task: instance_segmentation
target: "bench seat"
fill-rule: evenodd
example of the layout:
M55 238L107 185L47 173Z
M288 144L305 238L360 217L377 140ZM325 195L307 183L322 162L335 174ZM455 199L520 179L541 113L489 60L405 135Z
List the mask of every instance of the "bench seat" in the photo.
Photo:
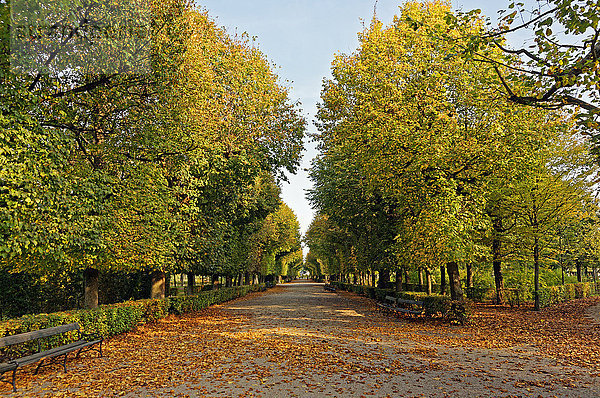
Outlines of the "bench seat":
M38 362L43 360L47 358L53 358L58 356L62 356L81 349L100 343L102 340L87 341L83 340L78 340L80 341L75 342L48 350L37 353L24 357L17 359L14 361L18 366L22 366Z
M330 285L324 285L324 289L330 291L335 292L336 290L336 288Z
M410 300L402 299L391 296L386 296L383 303L377 303L378 306L385 309L390 311L397 312L406 313L414 315L422 315L424 311L423 310L423 301ZM407 305L421 307L418 309L404 308L398 305Z

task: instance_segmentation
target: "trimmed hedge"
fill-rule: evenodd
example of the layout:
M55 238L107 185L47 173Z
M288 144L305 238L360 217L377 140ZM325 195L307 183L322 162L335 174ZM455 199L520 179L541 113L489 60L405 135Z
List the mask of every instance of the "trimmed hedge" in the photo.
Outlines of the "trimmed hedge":
M212 305L224 302L244 296L251 292L260 291L264 291L266 288L265 284L260 284L258 285L250 285L212 290L189 296L179 296L169 298L170 312L174 314L182 314L188 312L198 311Z
M584 298L591 296L600 294L600 289L598 289L594 283L588 282L583 283L579 283L551 286L540 289L540 304L542 308L552 305L575 299ZM523 305L526 301L530 301L533 296L533 291L522 290L520 289L508 288L503 290L504 300L511 305ZM494 300L496 292L494 288L466 288L467 297L476 302L488 302Z
M452 322L465 323L470 312L470 304L466 301L452 301L449 296L433 294L428 296L426 292L397 292L392 289L380 289L375 287L336 282L330 283L338 289L357 293L378 301L383 302L386 296L390 296L407 300L422 301L425 316L442 318Z
M245 295L251 292L265 290L265 284L254 285L226 288L208 291L189 296L180 296L154 300L138 300L109 305L104 305L92 310L82 310L44 314L26 315L20 318L0 322L0 336L13 335L76 322L80 324L82 332L95 334L107 338L133 330L137 326L164 318L170 314L182 314L187 312L198 311L214 304L222 303ZM76 332L70 332L41 341L41 349L47 349L75 341ZM37 343L30 345L31 350L37 348ZM0 348L0 358L4 351Z
M594 283L576 283L574 284L569 284L546 287L540 289L540 304L541 308L575 299L585 298L600 293Z

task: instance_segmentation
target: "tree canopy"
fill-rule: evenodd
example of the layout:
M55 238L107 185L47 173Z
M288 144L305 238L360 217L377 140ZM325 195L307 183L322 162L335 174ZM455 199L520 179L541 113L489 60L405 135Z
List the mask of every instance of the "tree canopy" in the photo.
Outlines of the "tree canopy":
M101 2L79 2L47 10L46 21L32 20L30 10L17 10L5 2L1 2L0 117L0 241L0 265L11 272L45 273L56 269L115 271L179 271L234 275L251 270L247 261L241 261L239 252L249 244L247 239L261 229L280 206L278 183L298 167L306 121L300 114L299 104L290 102L288 91L274 72L271 64L247 36L231 37L205 13L185 0L148 1L135 8L115 8ZM37 51L14 45L36 29ZM97 46L83 44L80 40L102 32ZM114 29L128 36L116 39L103 29ZM54 22L67 24L72 28L54 32ZM282 271L271 267L252 269L259 273ZM292 250L290 242L283 244L278 254Z

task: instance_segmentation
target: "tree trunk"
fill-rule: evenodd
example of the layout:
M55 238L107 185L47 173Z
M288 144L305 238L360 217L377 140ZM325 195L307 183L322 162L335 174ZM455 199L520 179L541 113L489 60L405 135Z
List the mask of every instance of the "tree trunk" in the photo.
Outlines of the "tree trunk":
M540 285L539 276L540 278L539 259L539 239L536 234L534 241L534 309L539 312L540 308L540 298L539 293Z
M160 271L154 271L151 275L151 284L150 299L165 299L166 281L166 276L164 272Z
M560 234L559 237L559 262L561 270L561 275L562 285L565 285L565 273L563 259L563 254L562 238L562 234Z
M582 267L580 259L577 259L576 262L577 280L580 284L582 281Z
M446 293L446 270L444 265L440 266L440 294L445 295Z
M225 285L227 288L232 287L232 282L233 278L231 276L227 275L225 278Z
M218 289L219 287L219 276L217 274L213 274L211 280L212 286L213 284L213 289Z
M427 267L425 270L427 285L427 294L430 295L432 294L432 276L430 271Z
M466 281L468 289L473 287L473 280L472 265L471 263L467 263L466 266L466 276L467 280Z
M374 287L376 286L376 275L374 271L371 271L371 286Z
M166 273L165 276L165 289L164 291L165 297L169 297L171 294L171 273Z
M424 291L423 286L424 288L423 272L422 268L421 270L420 268L418 271L419 290L420 292Z
M463 292L462 290L460 278L459 269L458 263L454 262L448 262L447 265L447 274L448 272L450 291L452 300L464 300Z
M84 305L86 309L98 308L99 273L98 269L90 268L86 268L84 271Z
M195 292L195 274L191 272L188 272L187 275L187 285L186 294L189 295L193 295Z
M244 275L244 284L246 285L250 285L250 274L249 272L245 272Z
M500 234L504 231L501 218L496 216L493 220L493 224L494 234L492 242L492 255L493 269L496 293L496 304L501 304L504 302L503 291L504 287L502 269L501 267L502 263L501 255L502 243L500 239Z
M397 292L401 292L403 290L402 287L402 272L401 270L397 270L395 276L396 274L396 280L395 284L396 290Z
M409 288L410 280L408 271L405 267L404 271L405 285L405 291L410 291L410 286Z
M390 274L389 270L382 270L380 271L379 272L379 276L378 287L382 289L386 289L390 279Z

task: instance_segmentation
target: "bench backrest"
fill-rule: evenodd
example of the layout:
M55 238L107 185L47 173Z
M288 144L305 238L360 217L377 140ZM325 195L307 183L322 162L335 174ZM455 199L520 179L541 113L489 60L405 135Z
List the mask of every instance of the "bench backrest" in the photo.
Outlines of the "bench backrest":
M73 324L62 325L45 329L38 330L10 336L2 337L0 339L0 348L13 345L27 342L42 338L50 337L56 335L67 332L77 330L80 328L78 323L71 323Z
M386 296L385 299L386 301L390 301L395 303L397 299L395 298L397 297L390 296Z
M423 303L422 301L408 300L402 299L398 299L398 303L405 304L411 304L421 306L423 305Z

